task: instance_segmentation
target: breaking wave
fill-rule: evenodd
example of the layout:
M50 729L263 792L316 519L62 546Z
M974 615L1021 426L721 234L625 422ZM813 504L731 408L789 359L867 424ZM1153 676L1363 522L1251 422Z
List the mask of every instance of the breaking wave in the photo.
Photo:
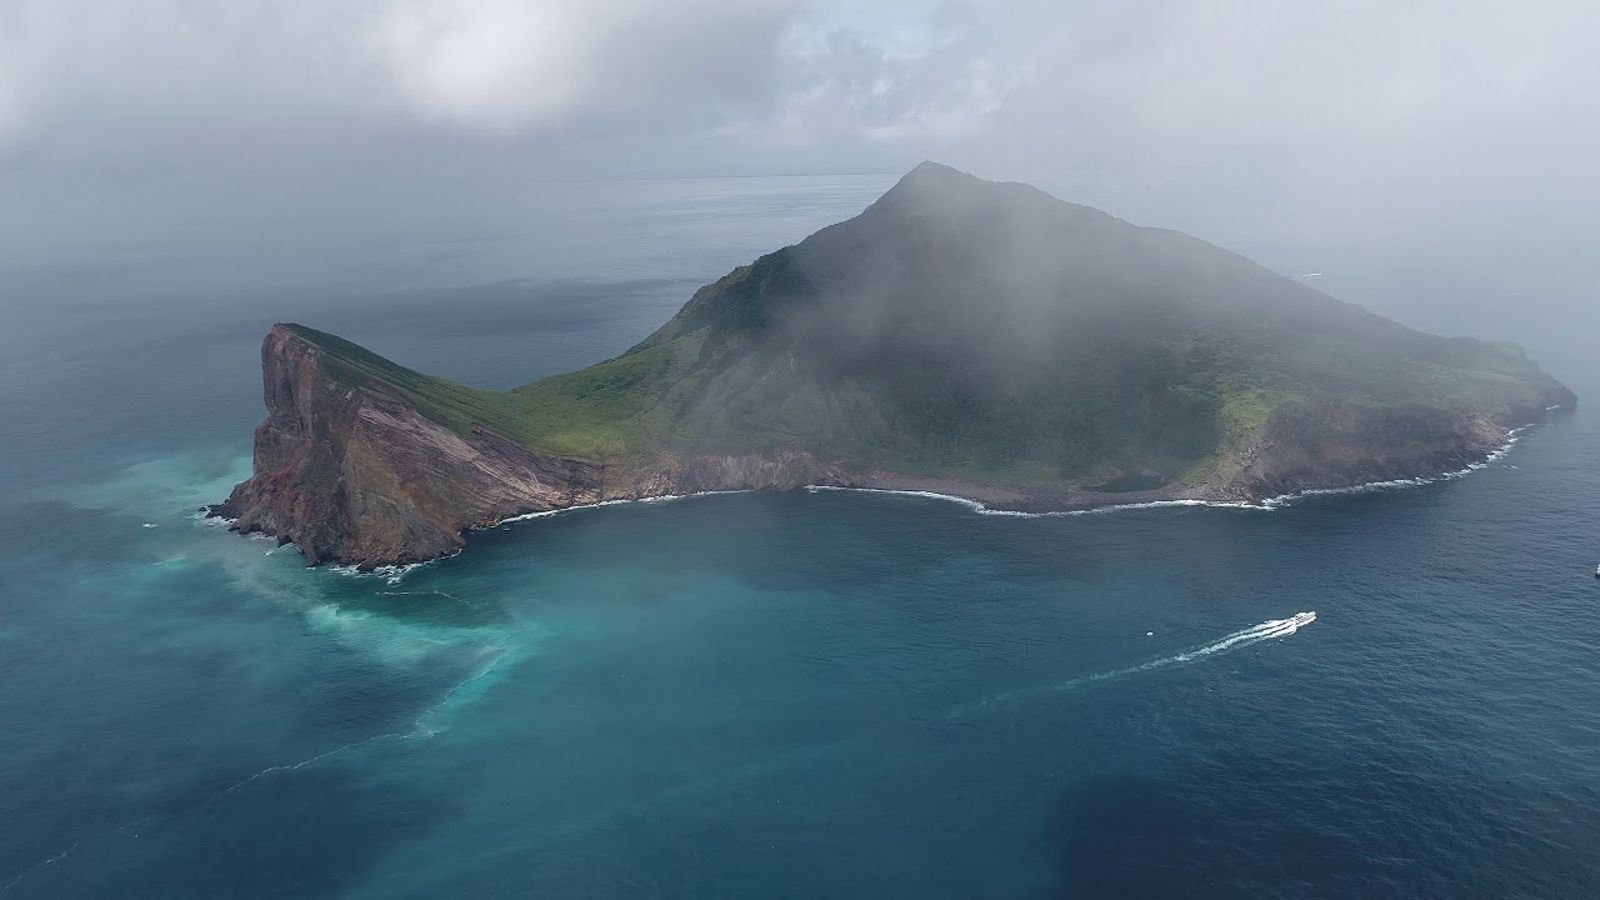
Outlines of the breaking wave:
M1288 505L1300 499L1321 496L1355 494L1425 486L1437 483L1459 479L1478 471L1489 468L1492 463L1505 459L1524 434L1534 426L1529 425L1510 430L1507 441L1479 461L1471 463L1460 469L1433 476L1428 476L1372 482L1338 488L1308 489L1265 500L1262 504L1275 508Z
M808 485L803 488L808 492L843 491L916 497L953 502L981 515L1027 518L1060 518L1159 508L1196 507L1258 511L1272 511L1291 505L1300 500L1314 497L1365 493L1417 487L1458 479L1489 467L1492 463L1505 459L1524 434L1535 426L1529 425L1510 430L1507 441L1479 461L1471 463L1460 469L1436 475L1368 482L1344 487L1306 489L1264 499L1258 502L1187 499L1173 499L1114 504L1071 510L1032 512L992 508L975 499L932 491L822 485Z
M843 491L916 497L953 502L981 515L1026 518L1054 518L1101 514L1129 510L1166 507L1200 507L1266 510L1273 507L1262 504L1192 499L1175 499L1116 504L1072 510L1033 512L992 508L979 501L961 496L930 491L822 485L808 485L803 488L808 492Z
M683 494L671 494L638 498L622 498L598 501L593 503L581 504L555 509L525 513L505 518L488 527L495 527L518 522L551 517L567 513L610 506L667 502L703 497L747 493L752 492L748 490L713 490Z
M400 584L406 575L411 572L457 554L453 553L448 556L408 564L380 566L367 571L361 570L358 566L351 564L332 565L327 567L328 571L335 574L351 577L367 577L380 578L391 586Z

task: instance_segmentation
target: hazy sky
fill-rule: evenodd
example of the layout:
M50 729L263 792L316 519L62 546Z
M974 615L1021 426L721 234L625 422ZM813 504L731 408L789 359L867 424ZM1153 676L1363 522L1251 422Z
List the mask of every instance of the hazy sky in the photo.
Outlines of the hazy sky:
M1384 244L1421 266L1484 268L1491 252L1498 291L1588 252L1600 188L1593 166L1600 157L1600 5L1590 0L1345 0L1158 0L949 2L802 0L302 0L0 0L0 259L126 237L233 227L361 228L363 216L421 215L489 201L507 182L672 175L899 171L930 157L985 175L1084 190L1115 213L1224 241L1230 234L1285 233L1321 249ZM1577 265L1559 288L1572 301Z
M1600 64L1593 49L1600 8L1590 2L1306 2L1154 0L842 3L799 0L353 0L295 3L259 0L3 0L0 4L0 143L8 171L186 165L223 155L320 155L400 143L469 154L480 148L517 148L569 172L690 174L876 166L935 153L1031 171L1059 167L1250 166L1390 169L1425 162L1456 174L1490 163L1520 168L1578 165L1594 150Z

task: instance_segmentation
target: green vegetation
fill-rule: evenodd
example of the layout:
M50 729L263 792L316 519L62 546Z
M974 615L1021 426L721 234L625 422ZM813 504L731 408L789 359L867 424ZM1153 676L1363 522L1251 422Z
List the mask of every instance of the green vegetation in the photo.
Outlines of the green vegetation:
M701 290L657 332L618 358L503 393L474 389L406 369L334 336L295 325L296 332L322 349L336 382L401 395L425 415L461 433L481 426L537 449L586 458L638 457L660 451L735 453L796 447L850 465L1021 486L1080 484L1132 490L1170 479L1193 483L1213 473L1221 457L1258 439L1279 410L1330 400L1367 407L1495 410L1537 407L1553 382L1515 346L1421 334L1271 273L1220 249L1171 232L1143 229L1015 184L993 184L925 163L861 215L748 265Z
M334 383L351 388L386 389L400 394L422 414L464 434L475 424L498 430L510 423L514 414L504 394L469 387L405 368L345 339L298 324L285 326L318 348L322 353L326 374Z

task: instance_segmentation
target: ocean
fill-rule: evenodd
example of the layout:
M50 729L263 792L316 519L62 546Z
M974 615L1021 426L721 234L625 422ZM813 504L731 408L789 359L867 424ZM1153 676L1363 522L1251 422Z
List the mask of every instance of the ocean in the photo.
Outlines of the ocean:
M415 367L498 388L618 354L667 318L699 284L868 204L893 175L589 183L532 187L490 227L394 222L361 240L247 246L216 234L176 254L169 245L94 247L48 259L0 258L8 324L0 346L0 898L549 898L1591 897L1600 892L1600 472L1600 417L1585 409L1527 432L1509 453L1466 476L1437 483L1299 499L1271 510L1171 507L1056 517L995 516L938 498L838 491L720 495L567 512L475 533L465 554L393 577L305 567L292 549L231 534L195 514L248 474L251 428L262 418L257 347L271 322L292 319L337 332ZM1555 370L1585 397L1600 372Z

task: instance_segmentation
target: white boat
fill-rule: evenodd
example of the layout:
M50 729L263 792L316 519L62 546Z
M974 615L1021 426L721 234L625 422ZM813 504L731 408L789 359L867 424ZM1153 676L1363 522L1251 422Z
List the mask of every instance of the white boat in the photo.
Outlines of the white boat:
M1289 619L1271 620L1261 626L1261 636L1267 638L1277 638L1294 634L1299 628L1316 620L1316 615L1314 611L1296 613Z
M1306 612L1299 612L1293 615L1288 621L1289 628L1287 633L1292 633L1300 627L1311 623L1316 620L1316 614L1313 610Z

